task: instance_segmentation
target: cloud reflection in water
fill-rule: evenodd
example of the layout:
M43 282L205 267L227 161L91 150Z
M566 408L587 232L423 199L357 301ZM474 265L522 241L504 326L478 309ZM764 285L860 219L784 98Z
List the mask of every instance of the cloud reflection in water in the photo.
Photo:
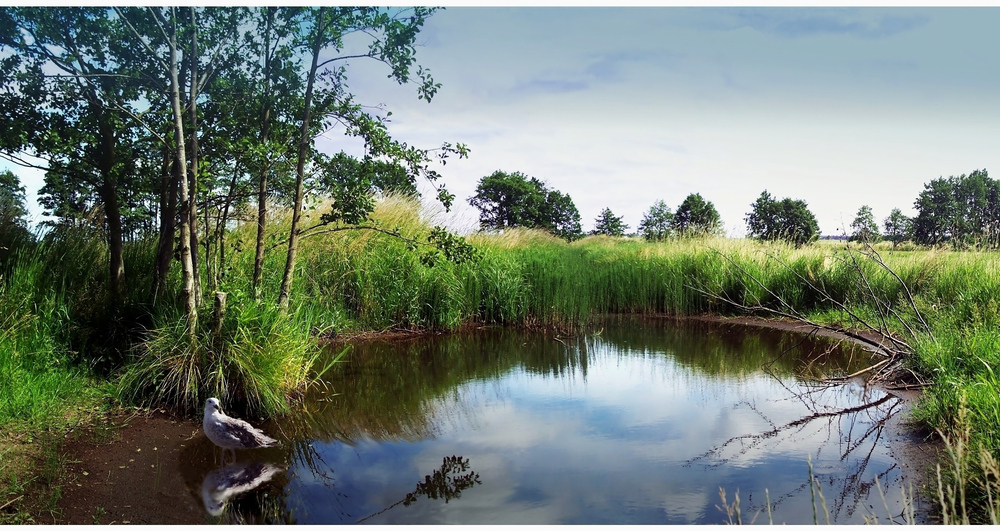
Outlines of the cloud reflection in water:
M368 523L590 524L609 523L722 523L726 516L718 509L720 485L731 495L738 489L747 509L763 509L764 489L769 489L776 523L811 523L812 516L806 459L810 455L837 523L862 523L868 505L882 506L871 485L877 476L891 505L899 505L898 486L904 479L881 434L886 418L900 411L898 398L841 386L820 388L797 376L806 367L829 375L849 373L868 361L856 353L853 366L847 354L817 363L810 357L825 348L804 346L772 365L772 375L759 369L802 338L763 330L733 330L713 325L682 326L647 323L606 326L603 334L563 345L544 335L505 330L430 339L426 341L361 347L333 387L343 391L301 431L329 471L336 471L337 509L329 509L330 486L299 462L287 493L289 508L306 523L348 523L370 516ZM441 455L461 455L473 462L482 482L451 503L398 503L425 472L441 465Z

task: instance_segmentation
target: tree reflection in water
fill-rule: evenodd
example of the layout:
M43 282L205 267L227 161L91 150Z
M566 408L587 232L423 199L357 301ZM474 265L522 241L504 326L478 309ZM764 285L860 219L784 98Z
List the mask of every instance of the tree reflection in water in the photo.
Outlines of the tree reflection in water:
M288 443L282 452L292 480L283 497L286 508L307 523L397 521L414 523L490 521L513 521L506 511L515 506L538 518L537 523L634 522L713 523L714 502L699 509L699 496L720 486L742 486L752 510L763 509L763 488L769 488L774 507L783 506L776 519L801 521L809 497L806 458L811 451L834 522L856 521L878 495L869 491L877 479L883 487L901 477L894 460L886 458L883 431L886 421L902 409L901 399L853 384L822 384L820 379L852 374L872 363L868 353L826 340L730 325L642 319L602 322L599 333L570 337L508 329L355 345L348 358L323 375L328 384L313 389L294 414L266 427ZM598 477L612 467L619 483L634 475L642 489L605 492L578 479ZM462 504L430 504L430 500L450 501L481 481L459 454L472 456L491 480ZM424 468L426 455L452 455L405 496L396 498ZM527 439L542 458L515 465L511 455ZM660 505L646 501L665 491L677 498ZM568 430L550 438L548 428L564 420ZM600 458L600 452L609 452L596 469L579 464ZM685 462L714 472L683 471ZM601 501L574 502L592 496Z
M452 499L459 499L463 491L481 483L479 474L469 469L469 459L464 459L460 456L443 457L442 466L430 475L426 475L424 481L418 483L414 490L406 494L403 498L389 506L356 522L361 523L400 505L407 506L417 502L420 496L436 500L442 498L446 504Z

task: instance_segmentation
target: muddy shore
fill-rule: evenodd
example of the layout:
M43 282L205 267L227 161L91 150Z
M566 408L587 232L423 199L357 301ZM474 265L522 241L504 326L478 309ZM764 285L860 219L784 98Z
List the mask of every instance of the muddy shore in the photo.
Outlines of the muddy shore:
M40 523L93 524L203 524L216 522L205 511L200 494L201 479L219 464L220 454L202 432L200 419L179 419L159 410L118 414L109 421L117 427L107 436L107 429L88 428L67 437L62 449L68 463L64 469L62 494L56 515L39 516ZM887 422L882 436L892 441L892 453L912 483L914 493L921 497L933 484L933 471L941 445L934 439L906 423L920 393L913 391L890 391L894 395L906 399L903 411ZM708 316L696 316L688 319L770 328L803 333L812 332L812 327L789 321ZM928 514L933 504L919 498L917 509L918 522L931 522ZM830 331L819 331L818 335L854 341ZM387 336L366 335L364 339L393 340ZM245 452L251 459L254 452Z

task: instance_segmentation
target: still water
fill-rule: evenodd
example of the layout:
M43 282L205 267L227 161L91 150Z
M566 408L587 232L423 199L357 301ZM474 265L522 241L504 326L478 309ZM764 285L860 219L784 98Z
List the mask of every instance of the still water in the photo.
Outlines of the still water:
M447 524L714 524L728 521L720 496L722 487L730 504L738 490L743 520L767 523L768 498L773 523L812 523L815 515L822 522L861 523L874 513L882 524L904 512L900 486L908 484L882 432L887 420L902 408L902 400L858 382L836 385L821 383L818 378L846 375L872 364L869 355L855 347L778 331L708 323L632 319L608 321L589 334L571 338L506 329L354 345L343 362L326 374L327 387L316 389L296 417L262 425L266 432L286 442L283 449L241 452L242 463L206 474L200 488L208 510L225 521L273 521L303 523ZM810 490L809 460L817 481ZM885 495L885 504L875 488L876 477Z

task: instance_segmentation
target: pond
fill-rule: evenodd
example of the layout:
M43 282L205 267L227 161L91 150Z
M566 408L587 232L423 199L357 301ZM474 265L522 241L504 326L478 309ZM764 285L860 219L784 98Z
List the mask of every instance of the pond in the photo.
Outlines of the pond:
M294 417L261 427L286 443L283 448L239 453L240 463L221 470L186 472L188 483L199 483L207 509L224 521L401 524L717 524L729 521L719 490L731 505L738 491L743 522L806 523L864 523L866 517L900 521L907 510L901 487L910 485L884 433L887 422L905 407L902 399L856 380L833 386L822 378L848 375L873 363L871 356L853 344L760 328L670 319L613 319L576 338L512 329L486 329L465 333L354 345ZM205 454L211 445L205 440L187 451Z

